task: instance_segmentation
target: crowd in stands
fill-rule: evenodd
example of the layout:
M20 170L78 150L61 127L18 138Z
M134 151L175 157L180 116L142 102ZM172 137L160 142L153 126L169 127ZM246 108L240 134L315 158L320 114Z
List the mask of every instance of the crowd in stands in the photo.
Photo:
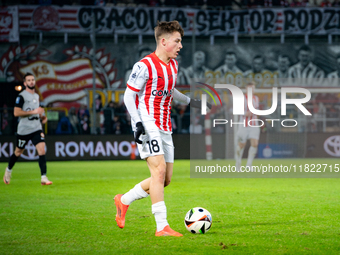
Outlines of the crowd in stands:
M61 6L66 5L93 5L111 7L117 6L118 7L138 7L136 6L145 7L149 6L152 7L185 7L205 9L236 9L247 8L270 7L313 7L317 6L324 7L340 7L340 0L232 0L228 1L222 0L138 0L140 1L132 0L10 0L0 0L2 6L19 4L42 5L57 5Z

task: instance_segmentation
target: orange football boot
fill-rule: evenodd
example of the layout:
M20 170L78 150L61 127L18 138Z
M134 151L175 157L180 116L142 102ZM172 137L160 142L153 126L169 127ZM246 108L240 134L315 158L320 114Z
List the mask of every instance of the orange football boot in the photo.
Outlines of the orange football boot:
M116 218L115 219L119 228L124 228L125 224L125 216L128 209L129 205L125 205L121 202L121 198L123 194L117 194L114 198L115 203L117 210Z
M160 231L156 231L155 236L174 236L179 237L183 236L182 234L171 229L169 225L167 225L164 229Z

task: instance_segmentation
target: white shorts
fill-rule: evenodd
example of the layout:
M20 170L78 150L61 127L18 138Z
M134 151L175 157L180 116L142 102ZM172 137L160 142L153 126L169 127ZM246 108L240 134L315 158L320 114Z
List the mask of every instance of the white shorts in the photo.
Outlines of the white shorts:
M260 127L247 127L239 126L237 132L237 142L240 143L246 143L248 139L254 139L259 140L260 134Z
M145 159L151 156L164 155L165 162L172 163L174 162L174 147L171 133L160 132L159 128L152 125L152 128L144 126L146 134L145 135L141 135L139 139L144 143L140 144L137 144L137 146L141 159Z

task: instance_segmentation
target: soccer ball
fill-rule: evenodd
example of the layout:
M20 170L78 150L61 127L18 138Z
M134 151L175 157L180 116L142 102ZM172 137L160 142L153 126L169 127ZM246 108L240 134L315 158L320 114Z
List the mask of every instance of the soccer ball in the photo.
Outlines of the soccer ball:
M194 234L199 234L199 233L203 234L207 232L210 228L212 223L212 217L209 211L201 207L196 207L189 210L186 215L185 218L184 222L187 229L189 231Z

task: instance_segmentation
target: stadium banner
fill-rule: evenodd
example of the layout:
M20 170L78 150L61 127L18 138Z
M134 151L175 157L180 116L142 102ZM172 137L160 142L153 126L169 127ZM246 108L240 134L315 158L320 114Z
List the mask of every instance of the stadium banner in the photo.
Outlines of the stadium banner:
M9 82L17 82L22 83L22 78L25 72L30 72L35 75L37 82L37 92L41 95L40 100L54 107L79 107L84 104L92 108L92 99L93 67L96 72L96 98L100 97L103 107L107 106L110 101L122 101L122 93L125 89L128 78L131 74L133 65L142 58L154 51L154 38L149 37L142 45L138 45L135 40L125 42L121 41L113 45L106 38L98 36L96 44L97 49L94 55L91 41L77 38L70 39L66 44L61 40L49 40L40 43L30 37L22 37L20 45L4 43L0 49L0 79ZM307 46L299 42L280 44L274 41L263 39L258 42L251 42L235 45L234 43L216 39L214 45L210 45L209 40L198 40L196 47L197 51L192 55L191 40L183 39L183 48L177 58L179 65L176 87L189 93L189 86L203 78L207 84L233 84L239 87L244 87L245 80L254 79L257 88L270 90L271 87L290 86L313 88L339 88L340 80L340 48L339 44L329 45L321 41ZM330 100L336 102L339 98L339 93L328 94L326 98L322 96L317 98L316 105L323 100ZM271 97L270 92L261 96L261 102Z
M46 136L46 158L50 161L86 160L131 160L140 159L137 148L132 135L121 135L117 136L107 135L98 136L84 135L71 136L67 135L61 136ZM8 162L9 158L12 154L15 148L16 136L0 136L0 162ZM189 135L173 135L174 143L176 147L175 154L175 158L180 159L185 159L189 158ZM38 160L38 155L35 147L30 140L19 160L26 161Z
M18 42L19 40L19 22L18 7L16 6L10 6L8 7L4 7L0 8L0 42Z
M286 144L282 143L284 144L259 144L258 147L258 158L293 158L297 157L297 152L298 146L295 144Z
M339 132L337 133L326 133L308 134L307 137L307 150L306 157L309 158L336 158L340 159L340 134Z
M270 8L226 11L201 10L186 8L172 8L130 7L70 6L61 7L55 6L26 6L20 5L20 30L23 32L32 32L37 31L71 33L88 33L92 28L92 16L94 13L95 19L96 29L98 33L109 34L115 33L120 34L134 34L153 35L153 29L156 25L158 20L178 20L182 26L186 35L192 35L193 25L195 21L196 35L221 35L266 33L271 34L332 34L340 32L339 12L340 8Z

